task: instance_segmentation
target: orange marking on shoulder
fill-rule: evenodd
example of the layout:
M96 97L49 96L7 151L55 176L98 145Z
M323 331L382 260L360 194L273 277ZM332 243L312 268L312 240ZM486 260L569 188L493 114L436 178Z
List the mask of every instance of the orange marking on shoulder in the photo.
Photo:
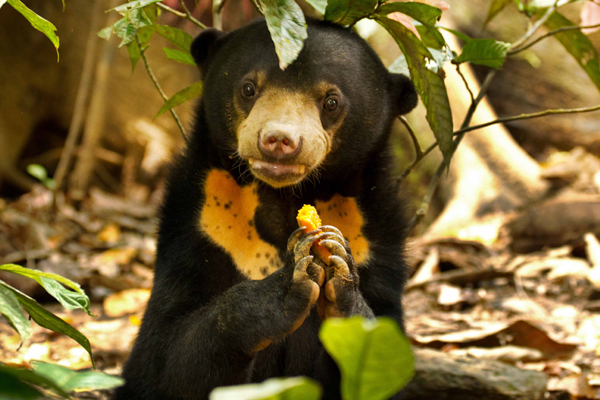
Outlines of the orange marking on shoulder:
M336 194L329 200L325 202L321 201L316 201L316 207L322 221L322 225L332 225L339 229L347 240L349 241L354 259L359 266L367 261L369 257L369 243L362 233L362 228L365 222L355 198L351 197L346 197Z
M266 277L281 267L282 263L274 246L260 239L254 224L254 214L259 203L255 185L240 187L230 174L223 170L214 169L209 172L205 180L204 186L206 199L203 205L199 222L200 230L213 242L225 250L232 258L238 270L251 279L257 280Z

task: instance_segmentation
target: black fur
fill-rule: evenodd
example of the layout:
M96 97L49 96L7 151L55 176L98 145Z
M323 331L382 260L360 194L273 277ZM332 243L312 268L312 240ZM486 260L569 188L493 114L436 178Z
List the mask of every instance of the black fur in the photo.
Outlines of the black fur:
M334 194L355 197L364 215L363 234L371 245L368 264L359 268L360 284L351 299L350 313L391 317L403 326L401 295L405 277L403 250L406 228L402 204L396 192L388 141L393 120L398 114L407 112L417 104L414 87L406 77L390 74L367 44L353 32L324 22L308 21L308 38L298 59L284 71L279 70L277 57L264 21L258 21L226 35L208 31L198 37L191 48L205 78L205 92L199 107L195 127L184 153L176 159L169 178L160 226L154 287L138 338L123 374L127 384L116 393L117 400L205 399L214 387L262 381L270 377L304 375L317 379L324 387L324 399L339 399L339 371L320 343L317 335L321 322L317 312L311 312L300 328L290 334L285 334L305 301L305 293L292 284L293 259L286 252L286 241L297 226L295 214L303 204L330 199ZM289 88L299 90L309 87L318 79L329 79L339 86L347 102L348 114L336 134L333 149L324 162L317 181L300 183L300 187L275 189L263 183L258 186L259 205L254 218L259 237L277 247L285 266L262 280L247 280L236 268L230 256L204 236L197 227L204 198L202 181L208 171L217 168L229 171L240 185L248 185L252 179L245 163L235 165L235 132L231 132L224 111L242 77L253 67L268 71L268 79ZM275 338L272 344L257 353L252 350L264 338Z

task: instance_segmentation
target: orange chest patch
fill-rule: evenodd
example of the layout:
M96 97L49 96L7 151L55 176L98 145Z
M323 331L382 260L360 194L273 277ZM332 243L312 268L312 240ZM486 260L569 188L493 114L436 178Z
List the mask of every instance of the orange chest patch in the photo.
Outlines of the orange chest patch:
M367 261L369 256L369 244L362 233L362 229L365 222L355 198L350 197L346 197L336 194L329 200L325 202L321 201L316 201L316 208L322 220L322 225L332 225L339 229L348 241L355 261L359 266Z
M251 279L262 279L280 268L283 264L275 247L260 238L254 224L254 214L259 203L255 184L243 187L239 186L230 174L222 170L215 169L209 172L205 181L205 191L206 199L201 211L199 225L201 231L213 242L219 246L231 256L238 270Z

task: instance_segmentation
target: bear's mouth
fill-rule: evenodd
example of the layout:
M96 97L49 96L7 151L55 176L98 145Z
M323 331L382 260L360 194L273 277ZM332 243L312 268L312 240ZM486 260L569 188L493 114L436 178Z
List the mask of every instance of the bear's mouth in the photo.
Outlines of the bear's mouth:
M261 177L264 177L271 181L295 183L306 174L306 166L301 164L285 164L273 163L257 159L248 158L248 163L250 166L252 171Z

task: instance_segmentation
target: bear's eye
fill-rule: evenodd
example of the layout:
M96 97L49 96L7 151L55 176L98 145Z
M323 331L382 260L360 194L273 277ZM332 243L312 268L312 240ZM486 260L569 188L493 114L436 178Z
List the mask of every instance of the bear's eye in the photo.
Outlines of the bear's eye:
M325 101L324 108L328 111L335 111L338 107L338 103L337 99L333 98L330 98Z
M242 95L247 98L252 98L255 94L255 90L254 86L250 83L245 83L242 88Z
M325 99L325 104L323 107L328 111L333 111L337 110L338 104L338 103L337 99L331 97L326 100Z

